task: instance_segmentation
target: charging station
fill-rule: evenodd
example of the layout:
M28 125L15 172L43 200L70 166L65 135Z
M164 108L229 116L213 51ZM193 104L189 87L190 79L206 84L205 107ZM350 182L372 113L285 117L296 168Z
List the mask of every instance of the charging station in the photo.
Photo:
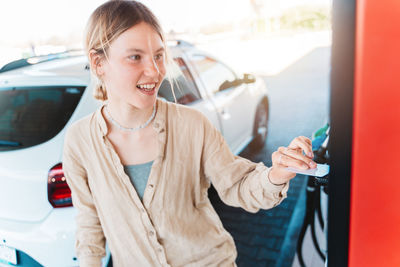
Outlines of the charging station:
M345 266L356 267L395 267L400 266L400 55L400 0L333 0L331 95L330 120L331 126L329 148L330 160L328 223L328 246L327 267Z

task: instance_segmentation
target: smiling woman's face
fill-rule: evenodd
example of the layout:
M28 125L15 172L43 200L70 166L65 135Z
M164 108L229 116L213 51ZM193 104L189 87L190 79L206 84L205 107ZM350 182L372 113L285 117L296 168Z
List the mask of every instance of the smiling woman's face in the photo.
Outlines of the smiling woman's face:
M125 102L140 109L148 108L152 106L156 100L159 87L166 73L165 62L165 48L160 36L149 24L142 22L128 29L112 42L107 53L108 59L104 58L101 65L100 70L103 81L105 84L109 101Z

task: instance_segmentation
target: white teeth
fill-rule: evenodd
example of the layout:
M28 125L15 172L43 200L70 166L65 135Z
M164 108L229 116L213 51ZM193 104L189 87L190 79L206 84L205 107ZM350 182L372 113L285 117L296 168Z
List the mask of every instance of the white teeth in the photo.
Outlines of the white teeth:
M141 84L136 86L139 87L137 88L144 89L146 91L152 91L155 87L156 84Z

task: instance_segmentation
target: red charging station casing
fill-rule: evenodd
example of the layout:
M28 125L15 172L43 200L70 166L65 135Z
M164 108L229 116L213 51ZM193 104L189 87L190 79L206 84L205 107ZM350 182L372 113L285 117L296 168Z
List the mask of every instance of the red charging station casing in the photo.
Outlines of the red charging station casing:
M330 118L331 127L328 147L330 168L328 189L329 193L328 218L328 244L327 267L400 267L400 0L333 0L332 18L332 36Z
M378 266L387 267L400 267L400 0L356 0L355 27L355 57L354 80L352 155L351 166L350 215L349 240L349 267L374 267Z

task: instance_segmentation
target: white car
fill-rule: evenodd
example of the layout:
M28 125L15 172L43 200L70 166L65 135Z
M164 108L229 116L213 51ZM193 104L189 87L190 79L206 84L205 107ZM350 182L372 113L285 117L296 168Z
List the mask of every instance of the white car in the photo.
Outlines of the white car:
M75 220L76 210L72 205L70 191L64 177L61 163L64 135L67 127L75 121L95 111L101 103L92 97L93 90L87 58L81 52L76 55L72 52L14 61L0 68L0 266L44 266L48 267L79 266L75 251ZM178 41L169 47L174 59L181 71L176 80L180 90L176 88L176 97L179 103L187 105L204 113L223 134L233 153L238 154L249 144L258 150L264 145L267 134L269 109L267 89L262 79L249 74L239 76L219 60L187 43ZM174 101L168 80L164 80L158 95L168 101ZM111 266L110 251L106 245L107 256L103 258L103 266Z

